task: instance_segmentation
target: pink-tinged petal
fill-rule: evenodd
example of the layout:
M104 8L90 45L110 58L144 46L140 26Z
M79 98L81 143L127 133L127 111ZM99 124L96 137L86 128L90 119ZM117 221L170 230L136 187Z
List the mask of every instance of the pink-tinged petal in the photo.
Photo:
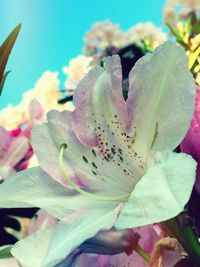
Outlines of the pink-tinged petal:
M134 228L133 231L138 233L142 237L139 241L139 245L150 255L152 255L152 252L154 257L151 262L150 265L133 250L129 256L125 253L120 253L112 256L108 255L86 254L82 254L77 264L71 266L84 267L92 266L101 267L113 266L117 267L128 266L133 267L131 266L138 267L156 267L160 266L167 267L171 267L181 259L181 256L177 252L166 250L159 251L158 256L162 254L164 266L155 264L156 254L154 253L155 247L156 242L159 242L159 238L154 230L153 226L150 225L148 226L138 228ZM69 264L65 267L70 266Z
M79 85L76 91L76 95L79 101L75 101L75 109L73 113L73 118L72 125L78 138L79 138L82 143L88 146L93 146L98 145L99 137L98 139L97 129L101 123L108 123L106 120L109 120L109 125L111 124L112 116L115 120L115 116L119 116L121 123L126 124L126 111L125 102L122 95L122 74L120 60L118 56L114 56L106 59L104 70L102 69L98 73L98 77L96 74L96 80L94 80L93 75L95 69L90 72L83 80ZM83 89L85 93L85 97L82 97ZM83 88L87 88L88 92L87 94ZM91 85L91 80L93 82Z
M72 224L68 218L64 221L59 222L56 227L52 234L51 238L51 242L48 250L48 254L44 261L44 265L50 266L54 266L61 261L65 259L67 255L68 255L82 243L86 240L96 235L99 230L105 230L110 229L113 225L119 213L121 207L120 205L113 209L113 210L108 208L106 209L90 210L81 215L78 220L73 220Z
M0 259L0 266L5 267L20 267L20 264L19 266L17 262L14 258L10 258L8 259Z
M196 183L195 185L199 192L200 192L200 88L197 88L196 92L195 105L195 109L190 127L185 137L180 146L181 147L181 151L191 155L197 162L197 178Z
M139 236L131 229L129 229L119 230L115 228L112 228L108 230L102 230L97 233L94 237L88 239L84 242L76 249L71 253L70 253L66 259L64 259L61 265L58 266L63 267L61 266L69 267L76 266L77 261L78 262L81 255L85 255L82 257L85 258L84 256L88 254L91 256L91 254L106 255L114 255L119 254L125 252L128 254L131 254L133 249L138 243ZM91 257L87 256L85 257L88 259ZM87 265L90 266L90 264Z
M120 120L126 124L126 113L125 102L122 95L122 76L121 69L120 60L118 56L106 58L105 66L105 70L98 71L98 76L95 81L93 77L95 70L92 70L83 80L79 85L76 91L75 99L75 109L73 113L73 117L72 126L75 131L77 136L84 145L90 146L94 146L98 145L99 141L96 129L101 124L102 116L104 117L103 122L106 120L106 117L111 118L117 115L119 116ZM87 88L88 92L83 89ZM83 98L83 92L84 91L85 95ZM76 101L77 97L79 101ZM98 116L96 119L96 113ZM91 80L93 82L91 85Z
M69 165L73 166L79 173L86 174L83 176L88 176L87 178L95 181L98 180L103 183L114 187L113 189L117 191L125 190L125 191L129 190L129 186L132 186L135 182L132 175L129 174L128 171L134 163L123 154L123 150L116 146L112 148L107 148L107 151L102 151L102 147L89 147L82 145L77 138L70 126L71 116L69 112L61 112L63 113L55 112L49 112L48 117L49 128L55 143L59 147L63 143L67 143L67 148L65 152L65 157ZM121 177L126 177L126 180L122 180ZM104 133L102 130L102 138ZM68 127L66 121L68 121ZM128 166L129 161L130 165ZM110 146L113 144L109 144Z
M23 133L20 129L17 129L10 131L5 130L3 127L0 127L0 134L1 138L0 143L0 158L1 176L3 172L2 168L6 168L11 170L6 174L10 174L12 173L12 169L18 171L25 169L28 165L28 161L31 156L32 156L33 152L28 139ZM6 179L7 175L3 177Z
M90 127L86 127L86 121L90 120L89 116L87 115L92 113L91 99L90 97L98 79L101 75L103 71L103 69L99 67L95 67L97 68L92 69L87 76L83 78L83 79L79 84L74 94L74 99L75 111L73 116L74 118L74 129L76 129L77 133L77 135L83 143L89 144L90 146L94 146L98 144L98 140L91 122L90 123Z
M28 138L30 138L31 134L31 129L32 131L33 126L39 123L45 122L46 118L45 112L40 102L35 99L34 99L30 101L28 109L29 109L30 118L28 122L27 123L26 128L22 131L22 135Z
M157 151L166 149L173 150L179 145L189 127L193 112L194 106L194 96L195 84L192 76L188 69L188 59L183 48L171 42L167 42L157 48L156 48L154 52L139 59L131 71L129 77L129 90L127 103L128 117L132 127L130 131L136 126L136 139L133 148L140 154L145 155L151 149Z
M11 142L12 138L10 132L5 129L2 127L0 127L0 138L1 136L0 141L0 159L2 156L4 152L5 154L5 152L8 148Z
M113 195L120 194L125 191L129 190L130 186L133 184L132 177L127 176L125 181L120 178L124 176L124 169L108 159L105 159L103 155L94 147L94 148L87 147L81 144L75 135L71 127L71 113L66 111L62 112L54 111L49 112L47 118L49 123L38 126L33 129L31 142L35 151L37 157L40 163L41 167L58 181L65 185L67 184L63 177L63 175L60 170L59 163L59 159L60 145L64 143L67 145L65 152L64 162L67 173L70 177L76 176L78 184L83 186L86 185L90 190L101 191L104 195L108 192ZM49 153L46 153L47 149Z
M4 178L8 177L10 174L14 172L14 170L19 171L24 169L27 168L29 158L32 156L33 152L31 147L30 146L28 138L24 136L20 129L17 129L10 131L5 130L3 127L0 127L0 134L1 138L0 143L0 160L1 176ZM4 171L7 169L7 172ZM2 175L4 174L5 176Z
M12 141L10 145L9 149L6 154L6 158L2 159L0 159L0 165L7 165L12 166L14 167L18 162L24 158L29 149L29 143L28 139L22 136L18 136L20 137L17 137L13 140Z
M39 230L35 233L17 242L11 250L12 255L24 266L29 267L56 266L60 266L59 263L73 250L83 242L97 233L101 229L107 229L111 228L119 212L120 207L111 208L111 210L107 205L107 208L100 208L97 210L86 210L83 212L76 212L73 214L69 214L63 221L59 221L56 225L52 226L51 228Z
M119 253L115 255L109 256L111 255L102 255L82 254L79 261L78 262L77 266L80 267L95 266L97 267L114 266L118 267L125 266L148 267L148 265L134 250L133 251L134 247L133 245L132 254L129 250L130 255L127 255L127 253ZM140 235L139 244L142 248L144 248L147 253L151 253L153 249L155 243L158 239L158 236L156 234L152 225L151 225L143 227L137 228L135 228L131 230L139 235Z
M8 177L10 174L14 172L14 168L16 170L20 170L26 167L28 165L26 164L24 165L23 159L25 159L27 154L29 154L29 151L30 147L29 142L27 138L21 135L21 131L17 131L16 135L13 131L11 132L7 131L2 127L0 127L0 134L1 138L0 143L0 159L1 177L4 178ZM21 167L17 165L20 163Z
M137 253L133 251L134 252L130 255L125 254L127 253L122 253L115 255L110 256L110 255L85 254L82 254L77 264L75 265L65 265L65 263L69 263L64 261L62 265L58 265L58 267L86 267L90 266L101 267L105 267L109 266L120 267L124 266L131 267L149 267L149 264L140 257ZM181 257L176 253L171 251L164 251L163 255L164 259L164 267L173 267L176 263L180 261ZM181 264L180 267L184 267ZM158 267L158 265L153 266ZM191 266L187 265L187 267Z
M116 170L120 169L124 171L123 176L130 177L128 176L134 177L133 183L137 182L139 177L143 172L142 168L144 163L142 158L137 153L133 153L131 149L132 144L135 138L135 135L129 136L127 133L127 119L126 104L122 94L122 89L121 68L119 56L114 56L106 59L105 65L105 69L98 79L87 99L87 103L83 102L78 105L73 112L72 119L72 126L78 139L86 146L94 147L94 145L104 158L114 165ZM88 136L88 132L87 128L91 130L92 134ZM89 142L86 140L94 140L94 142Z
M42 106L38 100L34 99L30 101L29 108L29 112L31 116L31 120L32 124L34 124L40 122L40 123L44 121L45 119L45 112Z
M75 107L78 107L92 92L96 82L98 78L99 78L103 71L103 68L96 66L98 67L96 67L89 71L88 75L87 75L81 80L76 89L74 93L74 97L73 99Z
M94 209L95 210L101 209L106 211L113 210L118 206L118 202L99 201L78 193L74 190L66 188L55 181L46 173L38 167L34 167L21 172L16 173L15 175L11 176L2 183L0 187L0 208L15 208L38 207L42 209L51 215L61 220L67 219L69 215L73 212L77 213L80 217L81 212L87 212Z
M33 234L34 233L40 229L43 229L50 228L55 225L58 221L55 217L40 209L34 216L31 221L29 227L29 234Z
M17 172L25 169L28 167L30 159L33 155L33 150L30 144L29 143L29 148L26 154L21 161L14 166L14 168Z

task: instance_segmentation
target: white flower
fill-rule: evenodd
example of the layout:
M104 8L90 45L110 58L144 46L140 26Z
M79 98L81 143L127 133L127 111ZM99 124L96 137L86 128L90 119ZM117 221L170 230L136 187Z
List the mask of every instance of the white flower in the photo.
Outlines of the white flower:
M128 98L126 102L122 95L122 75L119 57L115 56L107 58L104 68L98 67L91 70L88 74L79 84L74 96L75 108L74 112L62 111L64 112L53 111L49 112L47 118L48 122L35 127L32 134L32 144L39 161L40 167L33 168L20 172L6 180L0 187L0 207L40 207L51 215L60 220L56 225L48 229L38 231L34 234L18 242L11 251L24 267L52 267L61 261L85 240L92 237L101 229L109 229L114 226L123 229L135 227L166 220L175 216L182 211L190 196L195 179L196 163L191 157L185 154L172 152L180 143L188 130L194 109L194 81L188 69L188 59L183 49L169 42L156 49L153 54L149 54L140 59L130 72Z

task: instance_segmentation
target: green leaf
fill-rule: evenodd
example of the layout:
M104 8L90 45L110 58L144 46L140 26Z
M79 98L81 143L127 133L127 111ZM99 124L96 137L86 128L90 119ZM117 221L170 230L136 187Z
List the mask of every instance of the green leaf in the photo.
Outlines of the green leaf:
M11 258L13 257L11 253L10 253L12 246L5 246L1 248L0 251L0 259L4 259Z
M19 24L10 34L7 38L3 43L0 48L0 96L1 94L3 85L5 81L6 77L8 74L8 72L4 75L5 68L8 61L9 56L15 43L17 37L19 33L21 26L21 24Z
M200 47L199 47L192 53L191 54L189 57L189 69L191 70L196 61L200 54Z
M3 76L1 81L0 84L0 95L1 95L5 81L7 77L7 75L12 71L7 71Z
M183 38L185 43L188 43L188 40L191 34L192 22L192 14L190 14L187 19L186 22L184 32L185 30L184 38Z
M200 32L200 18L192 27L192 28L191 32L197 34L199 34Z
M167 25L171 32L176 38L178 40L182 40L182 36L180 34L178 30L169 23L167 23Z

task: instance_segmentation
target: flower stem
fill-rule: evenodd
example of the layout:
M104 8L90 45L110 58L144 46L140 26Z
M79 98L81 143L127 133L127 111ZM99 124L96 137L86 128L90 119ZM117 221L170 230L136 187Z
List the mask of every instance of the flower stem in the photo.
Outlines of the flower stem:
M142 248L137 244L134 248L134 249L137 253L138 254L147 262L149 262L150 258L150 255Z

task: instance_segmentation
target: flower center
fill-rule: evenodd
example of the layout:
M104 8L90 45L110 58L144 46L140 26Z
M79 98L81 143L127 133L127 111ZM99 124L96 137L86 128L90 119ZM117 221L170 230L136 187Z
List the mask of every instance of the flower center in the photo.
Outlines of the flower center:
M67 146L67 145L63 143L60 147L59 164L61 172L63 176L66 180L72 187L74 189L81 194L82 194L90 198L105 201L127 201L130 195L130 193L123 194L118 196L107 196L97 195L86 191L78 187L68 176L65 170L63 162L64 154L65 150Z

